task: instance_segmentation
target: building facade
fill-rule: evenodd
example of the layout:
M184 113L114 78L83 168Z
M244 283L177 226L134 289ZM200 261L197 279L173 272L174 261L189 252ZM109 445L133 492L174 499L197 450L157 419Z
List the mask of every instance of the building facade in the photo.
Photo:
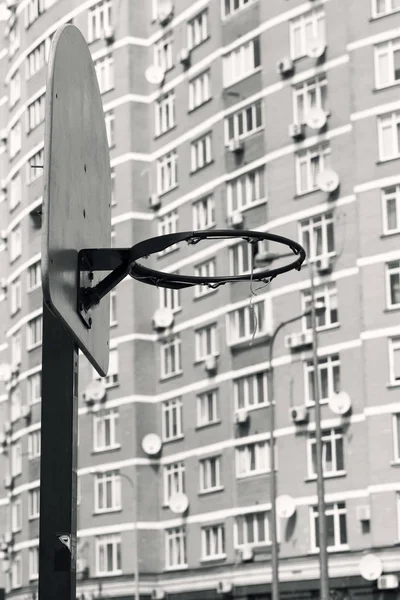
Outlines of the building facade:
M400 110L399 91L400 5L397 0L177 0L170 2L158 0L22 0L13 3L1 25L0 76L4 83L0 99L1 248L0 362L12 365L11 380L0 383L4 488L0 502L4 581L10 598L25 598L37 591L38 545L42 312L40 257L44 115L46 66L53 34L61 24L74 23L89 42L103 99L113 179L112 215L113 245L123 248L148 237L179 231L219 228L258 229L298 240L317 263L316 293L328 309L318 321L318 354L323 436L330 581L333 597L394 595L389 578L371 582L361 575L360 562L365 553L375 554L385 576L399 574L400 510L400 402L400 328L398 321L400 302ZM78 597L133 598L135 555L139 560L141 597L212 598L222 595L261 600L270 596L271 583L268 364L268 341L279 322L300 315L278 338L275 349L276 447L278 494L292 496L297 507L291 519L279 519L280 586L283 597L317 598L319 585L313 372L309 319L300 317L310 304L310 273L306 264L300 273L292 272L255 291L251 307L248 284L172 291L153 288L128 279L112 293L110 321L111 347L105 400L90 406L85 388L97 375L82 356L80 364L78 558ZM201 275L250 273L254 253L247 242L240 239L176 246L148 260L155 268ZM341 390L351 398L351 410L341 417L333 412L327 400ZM161 307L173 325L162 328L155 313ZM188 506L184 512L177 505L176 493ZM153 447L142 440L153 433Z

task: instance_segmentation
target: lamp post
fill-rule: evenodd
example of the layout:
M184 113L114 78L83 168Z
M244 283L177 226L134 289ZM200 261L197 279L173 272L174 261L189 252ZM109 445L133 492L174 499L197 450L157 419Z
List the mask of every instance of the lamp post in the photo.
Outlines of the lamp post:
M133 503L133 512L134 534L134 578L135 582L134 595L135 600L140 600L140 577L139 562L138 549L139 545L138 526L137 495L137 487L129 475L120 472L118 475L128 481L132 489ZM104 474L105 470L100 470L92 469L89 474L96 475Z

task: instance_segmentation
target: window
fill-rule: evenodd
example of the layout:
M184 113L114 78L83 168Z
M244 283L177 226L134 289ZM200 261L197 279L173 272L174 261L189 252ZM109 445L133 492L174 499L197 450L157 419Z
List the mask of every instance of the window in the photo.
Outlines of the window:
M173 39L171 33L157 42L154 47L154 64L160 67L164 71L170 70L173 66Z
M392 308L398 307L400 304L400 261L394 261L386 264L386 285L387 307Z
M201 532L202 540L202 559L215 558L222 558L226 555L225 546L225 527L222 523L221 524L203 527Z
M221 489L221 460L220 456L216 456L201 460L200 461L200 492L209 492Z
M105 114L105 121L106 131L109 148L112 148L115 144L115 118L114 111L110 110L112 111L107 111Z
M121 546L121 538L120 534L113 534L111 535L104 535L96 537L96 575L101 576L101 575L120 574L122 571Z
M166 401L162 403L162 424L163 440L166 441L174 440L183 436L182 417L182 402L180 397L175 399Z
M166 193L178 185L178 156L176 150L175 150L157 160L157 188L158 194Z
M114 88L114 61L113 56L110 54L96 60L94 64L101 94L102 94Z
M178 462L164 466L164 504L168 505L172 496L178 493L185 493L185 467L183 462Z
M329 166L330 162L330 147L326 144L320 144L320 145L298 152L295 157L296 165L296 191L298 195L311 192L318 189L317 176Z
M344 472L344 459L343 434L340 429L332 429L322 433L322 450L323 472L325 476L330 476L339 474ZM307 453L308 475L311 478L316 477L316 444L315 433L309 436L307 447Z
M10 184L9 207L11 211L18 206L21 202L22 192L22 180L19 172L11 179Z
M395 39L375 46L375 80L377 88L383 88L394 84L400 80L400 38Z
M100 451L116 447L118 446L117 441L117 432L116 432L118 417L118 413L117 409L109 409L102 411L102 414L95 414L93 417L93 447L94 451Z
M400 157L400 110L380 117L378 117L378 130L379 152L379 160L384 161Z
M118 324L117 317L117 292L114 290L110 292L110 327L116 326Z
M18 366L21 363L22 355L21 332L19 331L17 332L11 336L11 355L12 365Z
M9 105L11 109L21 97L21 78L20 73L18 69L10 79L9 88Z
M394 461L399 462L400 462L400 413L395 413L397 414L393 414L393 434L394 454Z
M30 350L36 348L42 344L42 315L38 316L28 321L27 326L27 349Z
M29 0L25 7L25 27L28 28L44 13L46 8L45 4L45 0Z
M218 355L217 332L217 324L213 323L199 329L195 331L195 360L200 361L204 360L210 356L214 356Z
M201 169L211 163L213 159L212 156L212 140L211 133L209 133L195 141L191 143L191 172L193 173Z
M41 398L41 372L38 372L29 376L27 379L28 403L33 404L40 402Z
M158 136L168 131L174 127L176 122L175 97L174 91L171 91L156 101L155 108L155 135Z
M158 223L158 235L164 235L169 234L176 233L178 228L179 215L177 210L175 210L170 212L159 218ZM163 256L179 248L178 244L174 244L163 250L158 253L159 256Z
M192 79L189 83L189 111L193 110L206 102L211 98L210 71L206 71Z
M347 514L345 502L335 502L337 503L328 504L327 503L325 513L327 536L327 548L331 550L335 550L347 548L347 529L346 518ZM310 516L311 518L310 528L311 538L311 546L314 551L319 548L319 516L317 507L312 507Z
M268 332L270 324L269 314L266 316L266 308L265 301L254 302L252 306L246 305L229 313L228 318L229 327L228 328L228 345L232 346L239 343L250 340L254 336L255 338L263 336Z
M335 254L334 243L334 228L333 213L329 212L324 214L305 220L300 223L300 243L304 246L308 260L313 260L325 256L331 256Z
M225 18L237 13L238 12L251 4L253 4L255 0L221 0L222 2L223 15Z
M112 0L106 0L89 9L88 16L88 42L90 43L102 37L106 28L112 27Z
M26 61L26 79L29 79L44 67L48 60L51 43L50 37L38 44L27 56Z
M269 522L269 514L265 511L260 512L250 513L236 517L234 531L234 541L235 548L246 546L256 546L265 545L270 543Z
M117 203L116 196L115 184L116 180L116 175L115 168L111 167L111 207L115 207Z
M160 300L159 304L160 308L165 308L171 310L172 312L176 312L181 309L180 298L180 290L176 289L164 288L159 288L159 296Z
M37 261L28 268L28 291L31 291L41 286L41 265L40 261Z
M223 86L228 87L255 72L261 65L260 42L259 38L256 38L236 48L228 54L223 57Z
M216 272L216 264L215 259L211 259L194 267L194 275L198 277L214 277ZM195 297L201 297L206 295L215 291L215 288L210 287L206 285L199 285L195 287ZM194 227L195 231L198 228ZM200 228L203 229L203 227Z
M242 139L247 137L262 129L264 127L263 120L263 104L261 100L259 100L234 113L225 119L225 145L228 145L231 140L236 139Z
M317 330L325 329L338 324L339 323L337 290L336 285L332 283L318 288L314 291L315 302L320 302L324 304L327 309L323 312L316 314ZM311 302L312 294L310 289L302 293L302 311L303 313L311 309ZM303 318L303 331L312 330L311 319L311 314Z
M15 553L11 562L11 588L13 589L18 588L22 586L22 566L21 553Z
M38 126L44 121L45 113L45 94L42 94L41 96L27 106L27 124L26 122L27 129L27 133L29 133Z
M193 226L194 230L198 230L207 229L215 225L215 205L213 196L209 195L198 200L193 204Z
M192 49L199 45L203 42L207 40L208 36L208 14L206 9L188 22L187 34L188 36L188 48Z
M267 387L267 372L262 371L257 373L238 378L233 381L235 406L236 410L257 408L268 404Z
M400 383L400 338L390 338L389 341L389 360L390 378L390 382L393 386Z
M219 421L218 413L218 397L217 390L211 390L197 395L197 427L202 427Z
M161 342L161 377L165 378L179 374L182 370L181 361L181 341L180 337L177 333L170 338Z
M248 241L242 241L234 245L229 248L230 270L231 275L236 275L250 273L255 253L255 251L257 246L247 242Z
M21 417L21 412L22 408L21 401L21 392L19 387L16 387L11 390L10 396L11 402L11 421L15 421Z
M32 580L38 579L39 567L39 548L37 547L32 547L34 548L29 548L29 579Z
M262 167L248 172L228 182L226 187L227 199L227 211L229 215L238 210L243 210L266 199L265 178L265 172L264 167Z
M262 473L270 472L269 457L269 445L266 441L243 445L236 448L236 473L237 477L242 477L256 475Z
M304 14L290 22L290 34L291 56L293 60L306 56L308 46L315 38L325 40L325 13L323 9L314 9Z
M302 83L296 86L293 91L294 121L296 123L305 123L307 119L307 115L310 110L317 108L326 111L327 89L327 84L326 75L322 75Z
M13 27L11 27L8 40L9 44L9 57L13 59L13 57L20 47L20 29L17 22Z
M100 473L96 475L95 484L95 512L100 513L113 511L121 509L121 497L120 476L118 471L110 471L108 472Z
M184 527L178 527L166 530L165 536L166 568L172 569L176 567L185 566L187 561L186 556L186 533Z
M37 179L42 176L44 163L44 148L34 154L29 160L27 166L27 183L29 184Z
M11 444L11 475L14 477L20 475L22 472L22 452L21 441ZM19 398L20 401L20 395Z
M10 309L11 315L14 315L17 311L21 309L22 305L22 301L21 280L17 279L10 283L10 302L11 304Z
M11 506L11 526L12 532L19 532L22 528L22 502L20 497L13 499Z
M19 120L10 130L9 143L9 149L10 159L14 158L17 153L21 150L21 145L22 141L21 134L22 134L21 129L21 124Z
M9 254L10 258L10 262L12 262L18 258L21 254L22 250L21 229L20 226L18 226L11 230L9 235L10 243L10 250Z
M40 430L28 433L28 455L29 459L32 459L40 457L41 451L41 439Z
M340 360L338 354L318 358L318 370L320 393L320 402L327 402L332 395L340 391ZM312 361L306 361L306 404L311 405L315 404L314 397L314 370Z
M98 375L97 371L93 371L94 376L93 378L97 380L103 379L103 380L107 389L115 386L119 384L119 362L118 349L114 349L110 350L109 357L109 363L108 372L106 377L102 378Z
M28 505L29 507L28 511L29 519L34 519L39 518L40 508L40 494L39 487L29 490L28 495L28 501L29 499Z
M386 14L400 10L400 0L372 0L373 6L373 16L376 17L382 16Z
M400 231L400 185L397 185L382 189L383 232L386 234Z

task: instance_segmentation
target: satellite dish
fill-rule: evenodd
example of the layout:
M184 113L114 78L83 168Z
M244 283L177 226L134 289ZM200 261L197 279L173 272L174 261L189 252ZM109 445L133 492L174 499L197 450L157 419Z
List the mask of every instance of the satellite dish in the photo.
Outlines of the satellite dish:
M325 169L317 175L316 181L317 185L322 191L331 193L337 189L339 185L339 177L337 173L332 169Z
M325 42L322 38L316 37L315 36L307 45L307 55L311 58L319 58L324 54L326 46Z
M327 118L325 111L321 108L314 107L308 110L306 117L306 125L312 129L319 130L326 124Z
M7 363L4 363L0 364L0 382L6 382L10 381L12 372L11 366Z
M165 329L171 327L173 323L174 319L174 315L171 309L165 308L160 308L155 311L153 318L154 326L158 329Z
M154 433L150 433L145 435L142 441L142 447L145 453L149 455L154 455L158 454L162 446L162 442L160 436Z
M361 576L368 581L373 581L378 579L381 575L383 571L382 561L376 555L370 554L366 554L361 560L359 564L359 568Z
M186 494L182 493L177 493L170 497L169 506L172 512L176 514L183 514L187 509L189 505L189 500Z
M345 392L340 392L330 397L328 401L328 405L331 410L334 414L340 415L344 415L350 411L351 405L351 400L349 395Z
M296 506L295 501L291 496L287 495L281 495L276 498L276 507L277 513L280 518L290 518L294 514L296 510Z
M106 388L104 382L101 380L94 380L90 383L89 383L85 389L85 398L95 401L101 401L104 397L106 393Z
M146 69L145 74L146 80L150 83L156 85L161 83L164 79L165 75L165 71L160 67L156 65L152 65Z

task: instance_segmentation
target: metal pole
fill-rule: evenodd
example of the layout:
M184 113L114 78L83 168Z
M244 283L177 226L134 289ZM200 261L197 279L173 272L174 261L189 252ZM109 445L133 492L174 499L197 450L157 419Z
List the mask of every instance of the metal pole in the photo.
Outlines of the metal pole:
M275 465L275 412L274 383L273 379L274 375L272 360L273 362L273 348L277 333L283 324L275 329L271 338L269 348L269 370L267 378L267 385L268 399L270 407L270 444L269 449L270 471L270 487L271 509L271 520L270 525L272 549L271 562L272 574L271 588L272 594L272 600L279 600L279 575L278 552L277 525L276 499L277 495L277 485Z
M315 407L316 447L317 494L318 499L319 547L320 577L320 600L329 600L329 584L326 522L325 513L325 498L322 451L323 451L321 424L320 391L317 346L317 328L315 298L314 275L314 268L312 263L310 263L311 295L311 321L313 336L313 369L314 373L313 380L313 386Z
M128 481L132 489L133 505L133 512L134 536L133 540L134 548L133 547L134 555L134 596L135 600L140 600L140 580L139 557L139 545L138 522L137 497L137 467L136 464L134 468L135 470L135 484L129 476L124 473L120 473L120 476Z
M61 323L43 303L42 391L41 420L40 533L39 554L39 600L76 600L76 580L77 468L78 362L78 348Z

